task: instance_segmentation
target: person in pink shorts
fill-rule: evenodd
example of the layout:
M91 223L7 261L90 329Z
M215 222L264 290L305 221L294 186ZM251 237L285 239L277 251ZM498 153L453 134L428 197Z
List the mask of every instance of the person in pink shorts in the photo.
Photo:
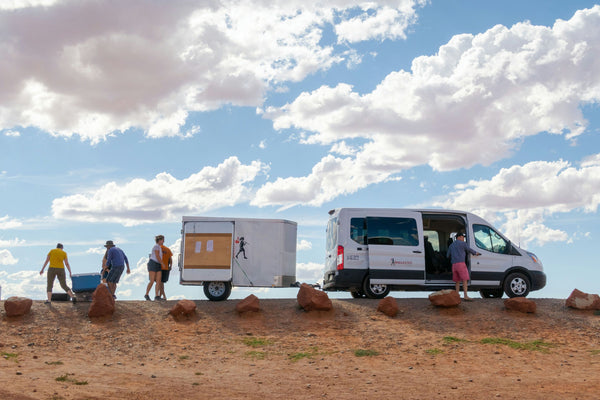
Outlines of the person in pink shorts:
M460 294L460 282L463 282L464 300L469 301L473 300L467 295L468 287L468 280L470 279L468 269L466 263L466 258L467 252L477 256L481 255L481 254L470 248L465 241L465 234L461 232L456 235L456 239L448 248L447 255L450 259L452 264L453 281L456 283L456 291Z

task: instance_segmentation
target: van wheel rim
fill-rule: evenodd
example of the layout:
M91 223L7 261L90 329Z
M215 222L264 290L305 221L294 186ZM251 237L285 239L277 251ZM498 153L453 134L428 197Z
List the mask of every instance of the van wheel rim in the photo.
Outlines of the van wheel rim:
M515 294L519 295L525 293L527 289L527 284L524 279L520 278L516 278L511 281L511 289Z
M387 285L376 284L370 286L371 290L374 294L379 295L385 293L386 289L387 289Z

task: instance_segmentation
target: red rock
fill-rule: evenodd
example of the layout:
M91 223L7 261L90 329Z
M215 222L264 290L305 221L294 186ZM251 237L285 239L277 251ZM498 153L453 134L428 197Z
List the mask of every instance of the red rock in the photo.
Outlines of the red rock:
M32 303L33 303L31 299L22 297L13 296L5 300L4 305L7 317L11 317L22 316L29 313L31 309Z
M600 296L596 294L588 294L578 290L579 289L574 289L566 301L566 306L568 307L585 310L600 310Z
M381 299L378 305L377 311L381 312L386 315L390 317L394 317L398 314L399 310L399 308L397 304L396 299L390 296Z
M440 290L429 295L429 299L434 306L443 307L451 307L459 305L461 303L461 299L459 293L454 290L450 289Z
M113 314L115 310L115 300L113 296L108 288L105 284L99 284L95 290L92 295L92 301L90 307L88 311L88 317L92 318L96 317L100 317L109 316Z
M258 312L260 309L259 304L259 300L255 295L251 294L244 299L238 302L236 306L236 310L238 313L249 312Z
M191 316L195 314L196 310L196 303L191 300L184 299L177 302L177 304L170 310L170 314L176 317L183 316Z
M306 311L318 310L323 311L327 311L333 309L332 303L328 296L325 292L317 290L311 286L305 283L302 283L297 296L297 300L300 306Z
M509 298L504 301L505 308L508 310L512 310L521 312L526 313L535 313L537 308L536 303L532 300L522 297L516 297L514 298Z

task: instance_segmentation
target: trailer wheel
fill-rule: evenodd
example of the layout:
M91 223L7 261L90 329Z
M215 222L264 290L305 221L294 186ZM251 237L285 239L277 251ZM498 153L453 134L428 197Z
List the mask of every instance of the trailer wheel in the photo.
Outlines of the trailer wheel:
M526 297L530 290L530 282L528 278L525 274L518 272L509 274L504 283L504 291L509 298L518 297Z
M389 294L390 290L390 286L383 284L371 284L369 275L364 279L363 288L363 292L367 298L376 299L381 299L385 297Z
M210 282L205 282L203 286L204 288L204 292L207 298L212 301L221 301L226 300L229 296L231 292L231 283L222 281L212 281Z
M500 298L502 297L504 293L502 288L498 288L496 289L482 289L480 290L480 294L482 298Z

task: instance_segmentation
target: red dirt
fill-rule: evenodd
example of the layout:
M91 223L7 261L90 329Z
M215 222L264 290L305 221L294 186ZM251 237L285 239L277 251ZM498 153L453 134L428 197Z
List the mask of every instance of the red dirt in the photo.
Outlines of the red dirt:
M261 312L239 315L235 310L236 300L221 302L197 301L197 315L190 319L176 320L167 313L176 302L161 303L118 300L115 314L110 318L90 321L86 314L90 303L54 303L49 306L35 300L31 313L23 317L7 318L3 312L0 322L0 399L196 399L211 398L260 399L369 399L596 399L600 390L600 314L566 308L564 300L536 299L537 313L525 314L505 310L501 299L480 299L449 309L433 308L427 299L396 299L402 312L392 319L376 311L378 301L365 299L333 300L334 310L326 312L305 312L299 308L295 299L261 300Z

